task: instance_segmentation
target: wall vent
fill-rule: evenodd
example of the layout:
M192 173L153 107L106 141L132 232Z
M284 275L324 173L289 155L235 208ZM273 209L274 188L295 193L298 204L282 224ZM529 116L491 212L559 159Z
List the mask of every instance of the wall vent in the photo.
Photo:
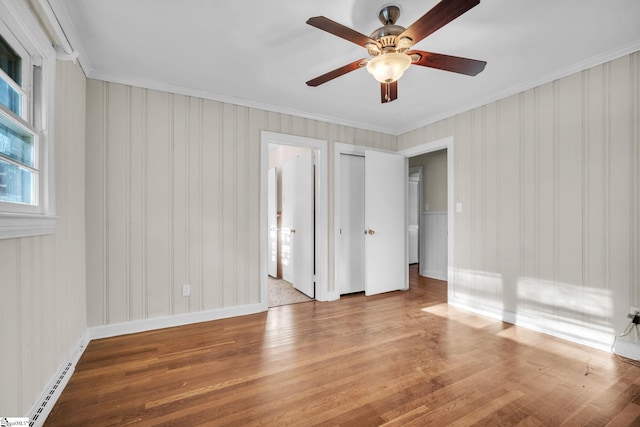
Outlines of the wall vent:
M52 408L48 406L51 400L53 400L52 405L54 404L58 396L62 391L69 379L67 376L72 369L74 363L68 362L57 379L52 385L50 390L45 396L40 405L31 418L29 425L31 427L43 425L44 421ZM37 423L38 419L44 416L44 419L39 423Z

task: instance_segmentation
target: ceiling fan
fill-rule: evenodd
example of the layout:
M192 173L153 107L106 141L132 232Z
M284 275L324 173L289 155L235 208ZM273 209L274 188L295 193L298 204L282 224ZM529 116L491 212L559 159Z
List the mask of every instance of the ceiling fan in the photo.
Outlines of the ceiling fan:
M306 82L307 85L315 87L352 71L365 67L381 84L381 103L387 103L397 99L397 88L398 80L407 68L412 64L473 76L477 75L485 68L486 62L477 60L417 50L409 50L412 46L480 3L480 0L442 0L414 23L406 29L395 24L400 15L400 7L393 5L384 6L379 12L378 18L384 25L372 33L369 37L323 16L309 18L306 23L320 29L352 42L367 49L370 57L361 59L331 71Z

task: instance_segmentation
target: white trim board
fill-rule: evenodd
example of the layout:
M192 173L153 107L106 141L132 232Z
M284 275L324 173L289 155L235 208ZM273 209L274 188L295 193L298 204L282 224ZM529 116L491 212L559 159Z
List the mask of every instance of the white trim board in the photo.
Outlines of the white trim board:
M545 75L488 95L458 107L426 118L409 126L400 129L376 126L368 123L364 123L347 120L337 117L321 115L282 106L219 94L209 91L181 86L162 82L124 76L117 76L95 70L81 58L86 58L81 49L77 49L80 53L80 61L88 68L87 77L93 79L102 80L110 82L190 96L263 110L344 126L373 131L398 136L454 116L548 83L640 50L640 41L638 41L606 53L555 71Z
M108 73L92 70L87 75L88 78L119 84L154 90L188 96L235 105L308 119L332 124L360 129L397 136L399 133L395 129L378 126L366 123L313 113L284 106L221 94L201 89L186 87L169 83L141 78L122 76L116 76Z
M239 306L220 308L204 311L165 316L155 318L117 323L113 324L89 327L86 336L90 340L106 338L179 326L229 318L259 313L267 310L267 303L259 303Z
M541 320L538 315L531 315L474 304L471 304L464 300L458 299L449 299L448 304L454 307L535 331L571 342L611 353L617 354L640 361L640 346L621 340L616 340L616 347L613 353L611 347L613 339L611 333L603 332L594 332L592 328L563 322L559 319L563 327L558 327L558 319L554 319L547 322Z
M616 339L612 349L608 349L605 351L610 351L615 354L635 360L640 360L640 345L628 342L620 339Z
M506 89L492 93L484 97L454 109L448 110L427 118L409 126L401 129L393 130L393 135L399 136L412 131L480 107L491 103L546 84L571 75L619 58L625 55L631 54L640 50L640 39L621 47L587 59L544 75L516 85Z

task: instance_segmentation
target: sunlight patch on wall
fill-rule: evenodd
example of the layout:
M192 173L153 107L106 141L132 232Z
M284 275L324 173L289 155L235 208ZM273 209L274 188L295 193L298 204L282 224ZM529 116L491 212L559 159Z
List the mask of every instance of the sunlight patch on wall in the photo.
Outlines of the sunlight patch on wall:
M504 304L502 298L504 291L503 278L501 274L474 270L456 269L456 276L454 292L454 298L461 300L470 301L473 305L488 306L500 310L504 309Z
M536 312L544 312L560 317L574 319L578 322L591 323L599 329L612 333L613 329L611 323L610 315L613 311L611 289L593 288L566 283L549 281L536 278L524 277L518 281L518 300L520 305Z
M578 341L589 343L606 343L611 341L615 332L610 315L613 311L612 290L588 287L527 277L523 277L518 282L518 298L519 308L516 314L518 321L528 324L534 321L538 328L556 331L557 336L567 336Z

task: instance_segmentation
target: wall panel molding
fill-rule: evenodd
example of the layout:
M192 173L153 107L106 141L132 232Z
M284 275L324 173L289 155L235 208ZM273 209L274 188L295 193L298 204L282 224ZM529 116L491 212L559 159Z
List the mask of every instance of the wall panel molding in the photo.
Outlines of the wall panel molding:
M261 304L259 250L260 131L283 132L295 136L314 137L323 133L330 142L329 153L335 141L378 147L392 151L396 149L396 136L320 122L300 117L155 90L89 79L87 83L87 145L98 150L87 156L88 209L92 214L87 233L101 237L88 240L87 255L92 264L100 262L101 267L89 273L87 288L90 296L87 303L91 326L115 324L243 306ZM182 284L191 284L191 297L182 297ZM329 251L331 255L333 240L329 238ZM332 159L327 159L330 169Z

